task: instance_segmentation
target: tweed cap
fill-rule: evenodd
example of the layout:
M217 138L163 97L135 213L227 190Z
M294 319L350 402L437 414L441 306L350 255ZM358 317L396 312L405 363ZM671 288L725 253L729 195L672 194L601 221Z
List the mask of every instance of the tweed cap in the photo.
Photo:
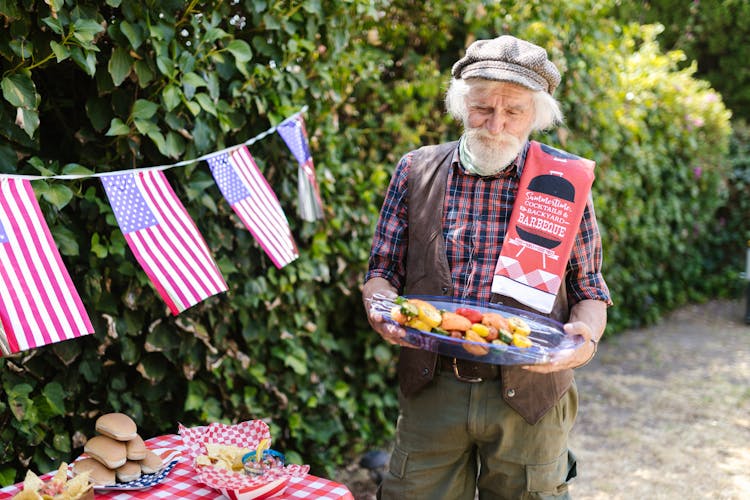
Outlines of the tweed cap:
M476 41L469 46L464 57L454 64L452 71L452 77L459 79L480 78L492 80L505 81L519 84L533 90L544 91L552 94L560 82L561 78L559 71L553 63L548 60L546 50L536 45L509 35L504 35L494 39Z

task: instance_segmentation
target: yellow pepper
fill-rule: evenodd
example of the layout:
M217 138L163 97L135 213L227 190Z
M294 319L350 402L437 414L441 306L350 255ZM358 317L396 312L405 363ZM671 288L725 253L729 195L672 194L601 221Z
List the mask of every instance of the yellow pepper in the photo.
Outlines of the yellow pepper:
M528 336L530 333L530 328L528 324L524 320L519 317L512 317L508 319L509 326L511 333L524 336Z
M477 323L473 323L471 327L471 330L475 332L482 337L485 338L489 335L489 328L485 325Z
M427 331L440 325L442 320L442 316L439 310L434 306L428 302L418 299L409 299L409 302L418 308L418 313L417 318L428 326Z
M406 325L412 328L423 331L429 332L432 328L429 326L417 317L410 320L406 323Z
M527 348L532 346L532 342L527 336L520 334L514 333L513 336L512 344L517 347L522 348Z

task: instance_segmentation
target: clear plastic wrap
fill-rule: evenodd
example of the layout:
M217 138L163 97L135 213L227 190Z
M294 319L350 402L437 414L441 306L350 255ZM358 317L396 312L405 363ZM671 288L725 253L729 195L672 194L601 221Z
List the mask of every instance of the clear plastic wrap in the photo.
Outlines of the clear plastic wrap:
M521 318L531 329L527 337L531 342L531 346L523 347L487 342L476 342L439 333L417 329L401 324L391 317L391 312L396 303L393 299L376 294L373 298L371 307L382 314L385 320L403 327L406 332L405 341L417 348L438 353L445 356L498 365L529 365L549 362L553 357L562 356L568 351L572 351L584 341L580 336L569 336L564 333L562 324L550 318L527 311L498 304L439 296L413 295L404 296L405 299L418 299L428 302L441 311L455 312L460 308L468 308L484 313L498 313L507 319L514 317Z

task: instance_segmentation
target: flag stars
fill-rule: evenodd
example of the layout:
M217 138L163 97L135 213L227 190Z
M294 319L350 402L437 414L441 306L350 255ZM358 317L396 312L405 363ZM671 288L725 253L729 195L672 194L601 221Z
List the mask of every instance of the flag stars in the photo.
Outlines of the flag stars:
M251 196L250 192L232 167L229 162L229 153L223 153L212 157L207 160L207 161L217 184L222 194L230 205L232 205L242 200Z
M309 150L304 124L300 116L298 116L293 119L280 124L277 130L284 140L295 157L299 164L303 164L311 157Z
M135 181L135 176L140 173L126 173L120 175L103 177L102 181L119 225L123 233L127 234L142 229L156 225L157 221L137 187Z

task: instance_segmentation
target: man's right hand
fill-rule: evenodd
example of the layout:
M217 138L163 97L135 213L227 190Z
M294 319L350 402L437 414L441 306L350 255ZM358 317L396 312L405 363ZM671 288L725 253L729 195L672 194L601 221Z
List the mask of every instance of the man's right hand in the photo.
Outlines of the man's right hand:
M395 299L398 295L393 286L386 280L382 278L372 278L365 283L363 290L363 297L364 305L370 325L384 340L391 344L409 347L414 347L404 340L407 333L402 326L385 321L381 309L374 307L375 296L383 297L387 299Z

